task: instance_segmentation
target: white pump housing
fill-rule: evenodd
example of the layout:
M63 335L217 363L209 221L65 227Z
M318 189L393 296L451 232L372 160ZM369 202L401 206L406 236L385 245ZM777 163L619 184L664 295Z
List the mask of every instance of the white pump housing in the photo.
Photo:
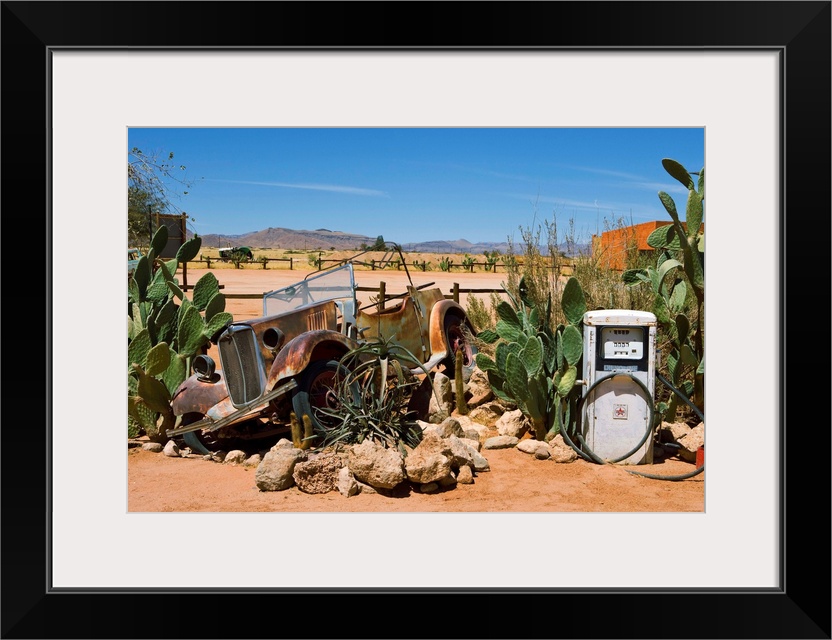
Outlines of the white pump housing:
M656 316L649 312L614 309L586 312L583 318L584 334L584 405L581 431L586 446L600 459L628 465L653 464L653 426L649 421L654 400L655 368ZM641 446L626 458L620 459L642 442Z

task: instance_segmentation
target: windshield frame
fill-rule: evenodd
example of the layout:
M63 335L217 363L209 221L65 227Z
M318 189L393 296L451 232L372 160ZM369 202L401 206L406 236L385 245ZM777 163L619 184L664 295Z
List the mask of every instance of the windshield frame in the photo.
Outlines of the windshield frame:
M343 265L339 265L323 271L309 275L302 280L290 285L263 294L263 316L272 316L295 311L330 300L351 300L355 303L356 288L353 263L348 262ZM346 284L342 274L345 270L348 275L348 281ZM296 298L297 304L292 303Z

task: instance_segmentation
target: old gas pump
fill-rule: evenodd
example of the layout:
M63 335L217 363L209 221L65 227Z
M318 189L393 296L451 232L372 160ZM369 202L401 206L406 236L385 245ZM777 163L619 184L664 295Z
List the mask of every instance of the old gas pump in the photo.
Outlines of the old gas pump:
M585 368L580 431L582 438L581 446L587 453L604 461L628 465L653 464L653 412L655 377L656 316L648 312L616 309L586 312L583 318L584 334L584 364Z

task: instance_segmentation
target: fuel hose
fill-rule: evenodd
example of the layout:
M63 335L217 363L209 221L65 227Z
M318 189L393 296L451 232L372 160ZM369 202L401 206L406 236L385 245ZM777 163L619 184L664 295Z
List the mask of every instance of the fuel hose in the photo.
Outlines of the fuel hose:
M562 430L561 434L569 446L580 456L586 460L600 464L612 464L625 460L641 448L653 432L653 425L655 416L651 392L643 382L628 372L621 372L600 379L594 382L578 402L577 407L578 422L576 426L576 439L580 442L580 447L573 442L566 430ZM628 452L614 459L604 460L594 453L584 439L581 433L581 425L583 421L586 398L602 384L620 376L625 376L632 380L645 392L648 402L649 415L645 432L640 441ZM663 475L651 474L625 469L630 474L653 479L671 481L681 481L698 475L704 471L704 463L699 467L690 473L677 475ZM662 376L656 372L657 378L694 410L697 416L704 422L704 417L695 405L685 395Z

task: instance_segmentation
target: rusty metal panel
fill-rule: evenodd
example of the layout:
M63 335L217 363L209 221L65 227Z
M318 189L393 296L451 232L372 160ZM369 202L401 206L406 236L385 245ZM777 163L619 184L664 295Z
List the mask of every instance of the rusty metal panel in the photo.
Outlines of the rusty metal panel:
M268 369L274 359L274 355L269 348L263 344L263 335L268 328L278 328L285 336L284 345L296 337L313 330L335 330L337 326L336 306L334 301L326 301L319 304L287 313L242 321L234 324L245 324L251 327L256 333L261 353Z
M446 341L444 326L444 319L448 312L455 313L461 317L466 318L464 310L462 306L452 300L447 300L443 300L435 304L431 310L430 317L430 339L431 349L433 353L447 352L448 348Z
M409 295L400 305L381 311L361 311L357 314L356 323L364 338L395 338L394 342L407 349L423 363L428 362L432 356L446 351L443 326L441 320L436 328L432 327L434 314L444 317L444 309L457 307L464 316L464 311L461 306L446 299L439 288L419 290L408 286ZM441 313L437 314L437 309L443 309Z
M259 417L268 409L272 401L294 389L297 385L294 380L290 380L284 384L263 395L261 403L253 407L235 408L228 397L223 400L209 410L203 419L197 422L167 431L171 437L193 431L214 431Z
M336 331L324 330L306 332L290 341L278 352L271 367L267 384L267 388L271 388L281 380L297 375L303 371L313 360L332 359L339 359L348 351L358 346L357 342Z
M430 332L430 320L432 311L437 304L445 302L445 298L440 289L438 288L427 289L419 291L411 287L410 292L416 302L417 310L420 316L420 326L421 334L420 338L424 346L425 356L423 359L423 363L428 361L433 356L440 352L434 348L434 341L431 337ZM445 351L443 345L441 351ZM442 343L444 346L444 339Z
M364 311L360 311L356 318L356 324L363 339L372 339L379 338L385 340L393 338L395 343L407 349L417 358L426 359L426 348L423 349L422 330L413 300L408 297L401 304L378 313L368 313Z
M328 329L327 323L324 310L318 310L307 316L307 329L310 331Z
M175 415L183 415L187 413L195 412L206 414L211 407L228 398L228 392L220 371L215 374L216 381L200 381L197 375L193 375L184 381L177 391L171 403L172 408Z

